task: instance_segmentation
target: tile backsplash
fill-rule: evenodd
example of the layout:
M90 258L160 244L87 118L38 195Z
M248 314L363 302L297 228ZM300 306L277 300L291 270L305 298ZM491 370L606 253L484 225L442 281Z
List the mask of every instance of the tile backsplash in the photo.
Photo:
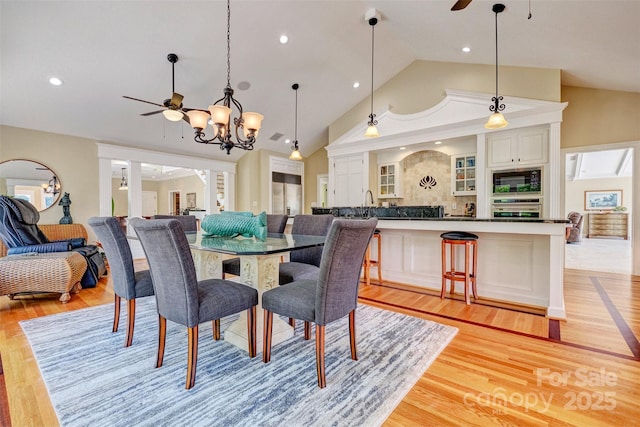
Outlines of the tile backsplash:
M451 157L441 152L428 150L411 154L403 160L401 166L403 170L402 178L403 198L399 199L387 199L390 203L395 201L398 205L411 206L432 206L443 205L446 213L456 215L461 215L465 213L465 204L476 201L476 196L462 196L456 197L452 195L451 172ZM455 203L455 209L452 208Z

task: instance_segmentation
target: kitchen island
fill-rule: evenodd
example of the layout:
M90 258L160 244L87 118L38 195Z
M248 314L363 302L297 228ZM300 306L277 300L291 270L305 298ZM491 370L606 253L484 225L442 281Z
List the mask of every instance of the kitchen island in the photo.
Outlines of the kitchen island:
M382 236L382 275L386 280L430 289L439 292L441 288L441 233L449 231L463 231L478 234L478 256L477 289L479 299L487 298L493 301L543 309L549 318L566 319L563 290L565 231L566 219L477 218L469 217L399 217L379 216L378 227ZM457 269L463 270L463 256L457 256ZM464 294L463 283L456 283L456 293Z

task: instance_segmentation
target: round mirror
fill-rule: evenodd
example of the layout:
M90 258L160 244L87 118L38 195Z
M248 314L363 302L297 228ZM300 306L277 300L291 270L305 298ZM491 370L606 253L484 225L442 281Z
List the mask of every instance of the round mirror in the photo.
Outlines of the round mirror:
M10 160L0 163L0 194L22 199L30 201L40 212L56 204L61 195L61 183L58 176L49 167L34 161L17 159L15 160Z

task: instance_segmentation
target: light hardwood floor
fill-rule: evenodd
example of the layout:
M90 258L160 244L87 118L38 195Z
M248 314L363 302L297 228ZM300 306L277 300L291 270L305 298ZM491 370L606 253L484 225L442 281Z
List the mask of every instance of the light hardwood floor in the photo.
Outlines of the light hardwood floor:
M425 294L411 288L395 289L393 284L362 286L360 302L454 326L459 329L458 334L407 395L385 422L386 426L482 425L637 425L640 419L640 407L637 402L640 391L640 348L636 337L640 336L640 278L616 274L566 270L565 279L568 320L554 323L540 316L475 304L467 306L462 302ZM112 286L104 278L96 288L83 290L67 304L60 304L55 296L10 301L7 297L0 297L0 351L12 426L53 426L58 424L37 366L18 322L26 319L113 302ZM603 301L609 299L609 308Z

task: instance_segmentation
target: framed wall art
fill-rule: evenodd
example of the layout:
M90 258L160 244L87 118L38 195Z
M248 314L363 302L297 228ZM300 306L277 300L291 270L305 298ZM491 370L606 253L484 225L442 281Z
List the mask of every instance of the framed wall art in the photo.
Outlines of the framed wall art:
M613 210L614 208L622 206L622 190L597 190L595 191L585 191L585 210Z

